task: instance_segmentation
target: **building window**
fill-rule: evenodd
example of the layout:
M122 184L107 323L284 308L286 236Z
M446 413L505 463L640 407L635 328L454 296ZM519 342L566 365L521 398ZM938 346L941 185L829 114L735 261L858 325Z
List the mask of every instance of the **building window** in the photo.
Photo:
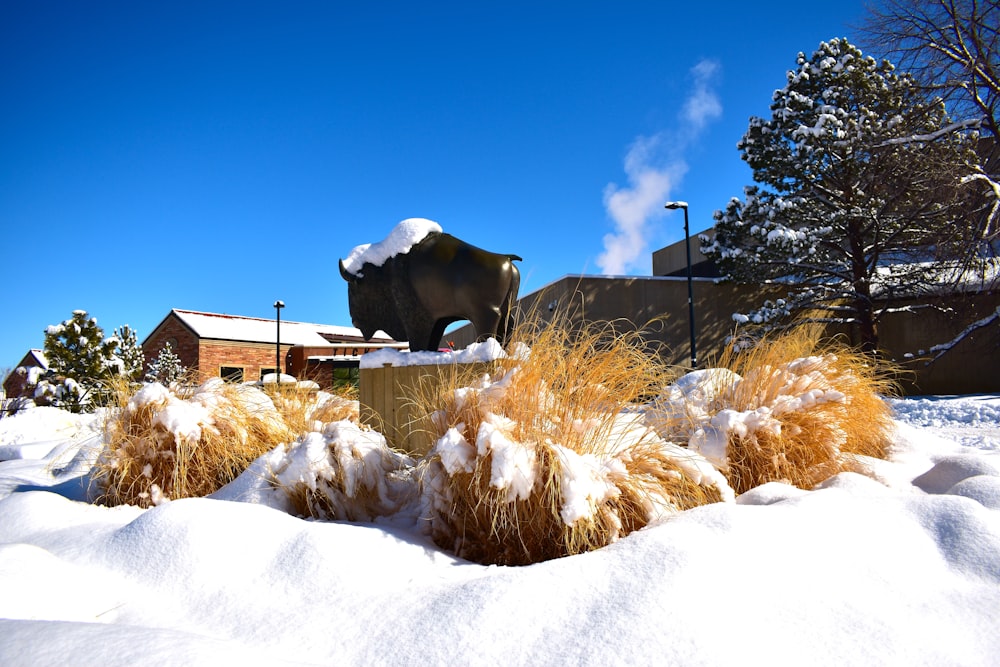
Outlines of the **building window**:
M349 386L357 387L359 378L359 361L334 361L332 371L334 388Z
M222 366L220 369L220 376L224 381L238 383L243 381L244 377L244 370L242 367Z
M274 367L261 367L260 372L260 380L263 381L265 375L276 373L277 369Z

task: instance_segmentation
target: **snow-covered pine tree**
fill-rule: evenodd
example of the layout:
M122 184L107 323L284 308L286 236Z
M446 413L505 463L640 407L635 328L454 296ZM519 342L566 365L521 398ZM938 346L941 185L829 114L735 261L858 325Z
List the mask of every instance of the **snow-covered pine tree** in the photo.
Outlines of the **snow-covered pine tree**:
M70 319L58 325L50 325L45 332L44 350L49 366L48 377L37 386L36 397L40 392L48 396L51 404L77 411L81 411L94 405L93 394L101 392L102 382L119 371L121 360L115 355L120 343L114 337L105 339L103 330L97 323L96 318L90 317L86 311L76 309Z
M965 213L989 195L989 186L975 176L983 175L973 148L976 136L961 124L951 124L941 100L926 98L909 75L897 73L888 61L877 62L842 38L822 43L809 59L800 52L795 70L787 72L787 86L774 92L770 120L754 117L738 146L758 185L746 187L744 200L732 199L724 211L715 211L714 240L703 238L701 251L715 260L724 274L739 282L781 281L789 287L787 299L765 303L744 317L766 327L787 324L786 314L810 312L812 322L856 324L864 350L877 350L878 296L919 295L955 276L954 259L967 252L974 222Z
M120 373L125 376L131 381L138 382L142 379L145 362L145 358L140 345L138 344L136 332L127 324L114 330L113 336L119 343L114 355L121 361Z
M145 377L146 382L157 382L166 386L175 381L181 378L186 374L187 370L182 364L179 358L173 350L170 342L166 342L159 351L156 358L150 364L149 369Z

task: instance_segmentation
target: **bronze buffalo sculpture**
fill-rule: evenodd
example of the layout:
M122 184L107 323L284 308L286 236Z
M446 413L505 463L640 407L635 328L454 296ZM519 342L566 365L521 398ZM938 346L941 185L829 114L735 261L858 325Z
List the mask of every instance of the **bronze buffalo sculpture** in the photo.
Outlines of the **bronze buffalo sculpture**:
M379 329L398 341L408 341L411 351L438 351L446 326L457 321L468 319L475 328L478 340L494 337L505 346L512 327L512 308L516 302L520 279L519 269L512 262L522 258L511 254L498 254L481 249L441 231L431 231L407 250L383 259L380 265L365 261L357 271L348 270L342 258L339 263L341 275L348 283L349 308L353 323L368 341Z

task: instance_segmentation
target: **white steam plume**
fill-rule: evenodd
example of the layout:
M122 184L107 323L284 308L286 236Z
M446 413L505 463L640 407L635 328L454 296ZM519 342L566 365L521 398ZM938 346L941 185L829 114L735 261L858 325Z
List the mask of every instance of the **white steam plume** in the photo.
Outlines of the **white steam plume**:
M604 250L595 260L604 275L620 275L634 269L639 260L648 254L649 223L665 214L663 205L672 189L679 184L687 170L684 153L688 145L698 138L707 123L719 117L723 108L712 86L719 68L718 62L703 59L691 69L693 86L679 113L678 127L670 131L665 130L650 136L640 136L631 145L624 160L624 167L629 186L620 187L613 183L605 187L603 199L607 213L614 225L615 231L603 236Z

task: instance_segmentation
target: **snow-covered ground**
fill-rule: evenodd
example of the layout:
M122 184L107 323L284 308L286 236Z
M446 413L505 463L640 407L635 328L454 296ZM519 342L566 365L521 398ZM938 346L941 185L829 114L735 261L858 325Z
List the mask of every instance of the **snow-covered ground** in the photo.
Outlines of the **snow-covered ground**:
M86 503L86 475L101 437L96 421L45 407L0 420L0 665L392 664L533 665L997 665L1000 655L1000 395L894 400L898 423L892 458L872 465L871 475L840 474L810 492L773 482L747 492L735 501L690 509L597 551L523 567L482 566L457 559L433 545L407 516L371 524L301 520L261 501L243 477L210 498L176 500L148 510Z

